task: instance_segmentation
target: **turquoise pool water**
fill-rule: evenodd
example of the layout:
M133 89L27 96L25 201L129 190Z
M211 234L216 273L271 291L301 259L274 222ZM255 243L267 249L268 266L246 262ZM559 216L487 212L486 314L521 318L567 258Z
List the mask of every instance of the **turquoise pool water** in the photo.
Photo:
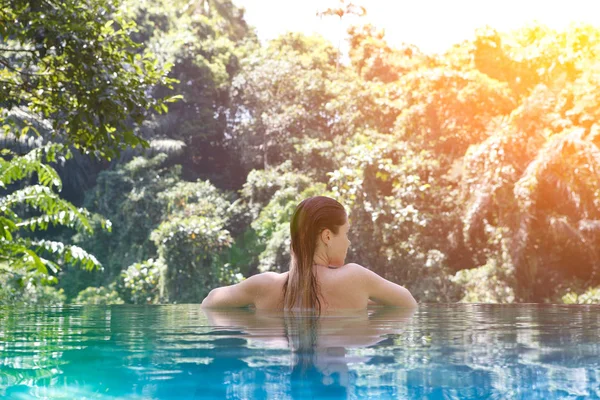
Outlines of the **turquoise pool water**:
M311 314L293 315L244 309L221 311L203 310L197 305L129 306L80 306L29 308L0 307L0 398L19 399L43 398L50 399L370 399L596 399L600 397L600 307L555 305L422 304L414 313L405 310L376 307L361 311L332 313L316 318Z

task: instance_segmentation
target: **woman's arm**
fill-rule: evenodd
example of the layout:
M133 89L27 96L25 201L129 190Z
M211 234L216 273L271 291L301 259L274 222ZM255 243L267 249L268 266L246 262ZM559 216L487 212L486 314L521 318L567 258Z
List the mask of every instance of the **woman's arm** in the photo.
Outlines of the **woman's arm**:
M254 275L246 279L239 283L232 285L213 289L202 302L201 308L217 308L242 307L254 305L256 298L261 292L262 286L268 278L269 273L261 273L263 274Z
M358 268L360 274L370 301L374 301L377 304L388 306L405 307L409 307L414 308L418 305L415 299L407 289L378 275L374 272L357 264L355 264ZM368 304L373 304L369 302Z
M254 304L254 301L259 290L258 286L260 285L261 279L258 275L254 275L234 285L220 287L212 290L210 292L202 302L202 308L216 308L239 307L245 307Z

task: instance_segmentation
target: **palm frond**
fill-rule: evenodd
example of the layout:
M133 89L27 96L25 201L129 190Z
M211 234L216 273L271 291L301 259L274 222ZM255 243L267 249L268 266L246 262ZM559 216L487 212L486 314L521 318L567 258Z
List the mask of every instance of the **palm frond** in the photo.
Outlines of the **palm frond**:
M5 111L3 117L4 122L13 126L20 131L24 128L28 127L36 132L36 136L48 139L54 132L51 122L40 115L32 112L26 107L18 106Z
M161 153L166 154L170 158L180 156L183 152L186 145L184 141L166 138L161 139L152 139L148 140L149 148L143 148L140 146L123 150L119 159L118 160L118 164L126 163L132 160L133 158L138 156L151 157Z
M45 215L22 222L22 225L17 224L18 227L34 229L38 226L45 230L49 223L56 223L88 232L92 233L93 229L88 219L90 215L88 211L82 208L77 208L70 203L61 198L48 187L39 185L32 185L16 191L0 198L0 208L4 210L12 208L17 204L25 204L45 214Z
M36 248L36 250L44 250L62 258L66 263L73 264L79 264L87 270L90 271L96 269L103 269L100 263L96 258L96 257L82 249L81 247L73 245L66 245L60 242L45 240L39 240L37 241L31 241L31 246Z
M567 243L565 244L573 243L587 247L591 247L591 243L579 229L569 221L568 217L563 215L559 216L550 215L546 217L546 224L550 229L550 233L558 243Z
M45 240L33 240L26 238L18 238L11 242L0 240L0 254L9 254L13 255L9 261L9 267L14 270L23 269L36 271L43 274L48 274L48 267L56 274L61 268L56 262L41 256L41 254L48 253L61 260L66 263L73 264L79 264L87 270L102 269L102 266L96 258L78 246L70 245L66 245L60 242Z
M44 274L48 274L48 262L33 251L30 247L27 239L22 238L18 238L15 240L7 241L0 238L0 255L1 255L7 258L10 269L19 269L36 270L40 273Z
M66 146L64 137L55 134L49 121L23 107L15 107L5 113L5 121L14 125L9 133L0 136L0 148L11 150L15 155L23 155L35 149L57 144ZM93 182L97 171L95 166L98 162L94 158L83 154L77 149L71 146L69 148L70 158L59 160L53 166L59 175L66 189L72 192L89 188ZM25 127L29 128L26 133L22 133Z
M567 216L548 216L546 220L547 224L550 228L551 233L557 243L563 243L569 246L577 249L589 259L593 267L592 271L595 273L598 262L598 252L595 245L593 236L586 235L586 230L581 230L580 228L581 224L575 225L571 222Z
M520 179L515 183L514 194L520 209L518 229L513 237L512 252L513 261L516 267L522 259L523 252L527 245L530 233L531 221L536 210L539 188L542 181L554 188L566 200L572 205L576 212L573 218L587 218L592 213L596 213L594 204L588 204L583 202L580 190L589 190L596 191L600 190L600 181L596 178L600 169L600 151L596 145L585 138L585 129L574 129L565 133L552 136L542 147L536 158L528 165ZM562 235L585 245L589 249L593 249L579 231L565 222L566 216L558 218L549 216L548 223L557 235ZM586 168L591 178L585 182L586 188L579 187L577 169ZM564 172L559 176L559 170Z
M180 155L183 151L186 145L183 141L171 139L153 139L149 141L152 154L146 154L151 156L158 153L165 153L168 155Z
M463 235L467 242L471 240L474 234L483 224L483 219L491 210L498 210L505 199L499 198L499 193L507 192L506 188L511 188L516 177L516 173L510 152L514 150L513 140L510 131L496 133L481 143L470 147L463 160L463 170L461 184L461 194L462 202L467 205L463 217ZM504 126L507 122L501 118L495 122L500 126Z
M534 216L528 212L524 212L522 211L519 216L518 226L516 232L513 236L510 249L511 257L514 266L517 271L521 269L524 254L529 242L531 230L530 229Z
M568 204L572 206L577 215L584 217L587 217L587 212L582 201L582 196L578 193L577 188L568 181L556 175L555 173L548 171L544 176L544 181L553 187L553 191L558 195L552 198L556 204L557 197L568 202Z
M467 209L463 221L464 227L462 232L466 242L471 242L475 233L481 228L483 216L487 213L491 204L491 194L488 192L480 191L474 195L474 199L471 204Z
M59 176L55 170L46 163L55 161L58 153L65 151L63 145L54 144L34 149L25 155L21 156L16 156L9 160L0 158L0 187L5 187L16 181L28 178L35 172L37 172L39 184L50 188L54 186L60 191L62 187L62 183Z
M4 188L17 181L29 178L36 172L39 184L22 187L0 197L0 258L7 261L12 270L22 269L48 275L48 268L56 273L60 268L56 262L42 256L48 252L65 262L83 265L87 270L101 267L98 260L79 247L52 241L33 239L19 236L21 230L35 231L37 229L46 230L50 224L67 226L92 234L93 229L89 221L91 215L86 209L78 208L53 191L62 187L62 183L56 171L48 164L64 157L65 146L54 144L34 149L24 155L19 156L8 150L2 151L0 161L0 187ZM23 220L16 211L24 208L34 210L42 214ZM110 231L110 222L102 219L100 223Z
M564 168L568 168L573 171L580 168L585 168L593 176L600 176L600 149L593 143L584 138L585 131L581 129L575 129L565 134L552 136L542 148L534 161L530 163L519 180L515 185L515 196L520 200L522 205L527 201L532 202L531 198L537 191L539 181L543 180L550 183L583 214L582 216L587 217L584 207L581 203L581 197L576 188L572 185L573 180L566 181L566 178L575 174ZM565 166L568 154L580 158L579 163L566 165ZM592 189L600 190L600 180L592 179L586 183L595 185ZM562 177L555 175L557 170L565 171L566 176Z
M0 134L0 148L13 150L12 151L17 154L23 154L28 152L36 148L42 147L45 143L45 139L40 136L35 136L30 134L22 135L16 135L12 132L5 135Z

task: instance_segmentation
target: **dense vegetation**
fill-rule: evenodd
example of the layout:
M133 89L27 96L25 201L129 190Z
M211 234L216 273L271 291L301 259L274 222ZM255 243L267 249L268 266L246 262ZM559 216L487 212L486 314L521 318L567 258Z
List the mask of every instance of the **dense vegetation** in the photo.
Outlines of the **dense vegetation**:
M482 28L441 55L424 54L411 44L393 48L375 26L354 26L348 30L350 63L343 64L337 47L320 37L289 33L261 45L241 11L228 0L125 1L89 0L87 9L74 2L41 2L49 9L36 9L26 1L16 1L0 15L0 121L5 132L2 141L0 217L0 303L117 303L200 302L210 289L265 271L286 271L289 260L289 219L296 204L305 197L320 194L332 196L346 205L353 226L349 258L408 288L420 302L552 302L585 303L600 301L600 58L600 28L578 24L560 32L537 24L511 32ZM46 197L28 202L25 194L37 191ZM52 252L55 262L43 256Z

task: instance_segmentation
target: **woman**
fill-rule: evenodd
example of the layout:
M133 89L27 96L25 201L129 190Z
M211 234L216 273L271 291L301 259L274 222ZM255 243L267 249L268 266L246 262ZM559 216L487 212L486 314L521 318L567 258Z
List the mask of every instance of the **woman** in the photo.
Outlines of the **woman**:
M344 309L364 309L369 304L377 304L402 307L416 307L417 303L408 290L379 276L375 273L355 263L344 264L347 251L350 244L348 238L349 222L344 207L336 200L323 196L316 196L303 200L297 207L290 223L291 243L291 261L289 271L281 274L270 272L254 275L235 285L213 289L202 303L202 307L216 308L253 306L257 309L310 310L318 311Z

